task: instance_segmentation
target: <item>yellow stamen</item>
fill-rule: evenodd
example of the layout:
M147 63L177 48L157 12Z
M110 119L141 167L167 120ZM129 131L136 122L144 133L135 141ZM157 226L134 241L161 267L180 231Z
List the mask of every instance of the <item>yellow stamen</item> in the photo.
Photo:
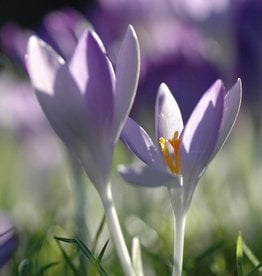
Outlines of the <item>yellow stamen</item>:
M180 147L182 140L178 138L179 134L178 131L176 131L172 139L168 139L168 140L162 137L159 140L160 146L166 162L169 168L173 173L177 175L181 174L182 170L181 161L180 151ZM174 160L172 157L167 147L167 143L169 143L172 147L174 150Z

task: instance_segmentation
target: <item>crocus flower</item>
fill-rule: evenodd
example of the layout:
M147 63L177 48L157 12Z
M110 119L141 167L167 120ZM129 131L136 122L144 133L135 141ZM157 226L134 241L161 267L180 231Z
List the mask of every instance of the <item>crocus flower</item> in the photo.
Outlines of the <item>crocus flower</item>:
M160 85L157 96L155 108L155 120L156 142L154 142L143 128L130 118L128 120L121 135L124 142L145 164L135 164L128 166L120 166L119 170L124 179L132 184L147 187L166 186L169 192L176 219L176 230L177 240L175 248L175 275L180 275L182 269L183 239L186 214L191 202L194 190L200 178L215 155L224 143L228 136L234 124L239 110L241 99L241 82L240 78L225 96L224 91L224 87L221 80L217 80L204 94L193 111L188 121L184 126L181 112L175 99L172 95L168 87L163 83Z
M40 103L49 121L59 136L70 149L81 161L91 180L98 188L102 184L107 183L111 166L113 148L126 119L134 98L138 75L138 46L135 34L130 26L123 42L116 68L116 73L114 72L101 41L94 32L88 31L83 34L76 48L71 61L67 63L46 44L35 36L31 37L29 42L27 63L30 77Z
M129 26L119 52L115 71L106 54L105 48L96 33L88 30L83 33L76 47L71 60L67 62L45 43L34 36L30 38L28 46L27 65L30 78L38 99L46 116L56 132L73 154L78 158L90 179L98 190L105 208L112 234L123 266L127 275L132 275L132 268L130 259L127 251L123 244L124 243L113 205L110 184L110 173L114 146L126 121L134 99L138 80L140 60L138 42L133 28Z
M10 220L7 215L6 215L2 213L0 215L0 268L4 265L10 260L13 255L13 254L17 248L18 244L18 238L16 233Z

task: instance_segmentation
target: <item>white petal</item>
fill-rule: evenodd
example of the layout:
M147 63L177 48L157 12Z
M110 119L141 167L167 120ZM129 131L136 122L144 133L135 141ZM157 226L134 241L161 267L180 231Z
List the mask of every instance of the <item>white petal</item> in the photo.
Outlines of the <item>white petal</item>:
M183 121L181 113L177 103L171 92L166 84L162 83L159 88L156 101L155 110L155 117L157 144L160 137L167 139L172 139L174 134L177 130L180 135L183 128Z

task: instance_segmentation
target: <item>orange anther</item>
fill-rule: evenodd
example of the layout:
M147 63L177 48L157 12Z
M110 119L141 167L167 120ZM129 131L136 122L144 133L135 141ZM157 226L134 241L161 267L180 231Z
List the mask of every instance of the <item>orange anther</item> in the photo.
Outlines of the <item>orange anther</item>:
M172 139L168 139L168 140L162 137L159 140L159 141L164 158L169 168L173 173L177 175L181 174L182 168L180 152L180 147L182 140L178 138L179 134L178 131L176 131ZM174 160L172 157L168 149L167 144L168 142L172 147L174 151Z

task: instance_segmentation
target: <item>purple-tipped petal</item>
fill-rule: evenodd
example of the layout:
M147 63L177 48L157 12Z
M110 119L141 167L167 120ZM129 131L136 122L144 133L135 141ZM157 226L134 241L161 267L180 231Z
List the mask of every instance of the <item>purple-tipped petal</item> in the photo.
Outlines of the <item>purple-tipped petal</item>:
M121 138L125 144L129 147L132 152L136 155L144 162L150 166L159 167L159 166L164 168L162 159L158 151L153 143L151 139L145 130L133 120L130 118L128 118L126 123L121 134Z
M82 36L77 46L69 66L72 75L80 90L84 95L87 108L90 118L92 118L93 124L97 129L100 128L98 135L103 139L108 139L110 136L110 132L112 128L113 106L113 83L111 67L105 53L104 47L101 41L96 34L90 31L86 31Z
M224 88L222 81L218 80L211 87L202 97L190 117L183 132L182 145L181 149L182 169L183 175L191 176L191 178L198 177L207 165L216 145L223 114Z
M31 36L29 40L27 54L26 58L26 62L28 70L32 84L35 89L52 95L54 91L54 84L57 70L61 67L61 65L65 63L63 59L59 56L57 54L54 50L43 41L39 39L35 36Z
M121 176L129 183L136 186L151 187L165 186L172 185L176 185L175 177L174 176L167 173L160 171L157 170L146 165L138 163L135 163L129 166L120 165L118 166L118 170Z
M223 145L229 136L234 125L240 108L242 96L242 86L241 79L238 79L234 86L229 90L225 96L224 101L224 109L222 122L220 127L218 140L214 151L210 160L210 162Z
M162 137L166 139L172 139L176 130L180 134L183 129L183 121L181 113L177 103L166 84L162 83L159 88L156 101L155 112L156 133L157 141L158 143L159 138Z
M116 79L115 96L114 124L114 128L115 140L117 140L124 125L133 103L135 97L138 81L140 65L140 53L139 46L135 31L132 26L129 26L121 46L118 56L116 64Z

